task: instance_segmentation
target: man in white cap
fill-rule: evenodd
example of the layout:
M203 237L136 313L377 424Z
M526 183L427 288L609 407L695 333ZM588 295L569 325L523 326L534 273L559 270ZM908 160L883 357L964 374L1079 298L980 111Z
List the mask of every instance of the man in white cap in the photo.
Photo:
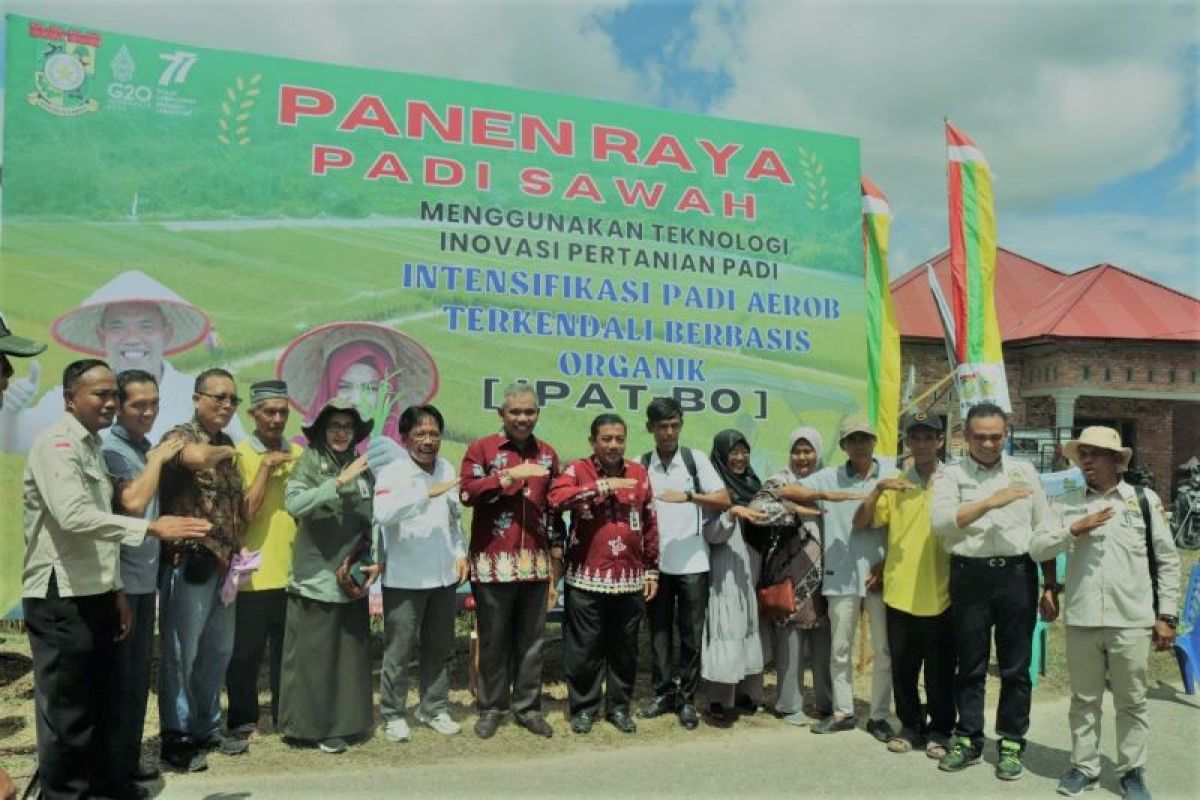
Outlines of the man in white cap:
M164 357L190 349L204 340L212 330L207 314L141 271L128 271L118 275L52 324L51 332L57 342L73 350L106 359L115 374L136 368L154 375L160 389L160 414L147 438L158 442L166 431L188 420L193 412L191 399L194 377L176 370ZM32 361L28 377L13 381L6 391L0 414L0 452L26 453L36 434L61 418L63 407L61 386L48 390L36 404L32 404L38 389L41 367ZM235 418L227 433L237 442L245 436L240 422Z
M1063 525L1036 533L1030 544L1030 554L1037 560L1052 560L1060 552L1069 551L1064 608L1067 658L1072 694L1069 716L1072 738L1072 767L1059 781L1057 793L1074 797L1098 785L1101 766L1099 750L1101 706L1106 684L1111 688L1116 715L1117 769L1122 796L1136 800L1149 800L1144 780L1149 725L1147 710L1147 664L1151 644L1157 650L1170 650L1176 636L1180 565L1159 497L1151 490L1132 486L1121 479L1133 455L1115 429L1092 425L1064 446L1064 454L1083 471L1087 486L1084 496L1062 504Z

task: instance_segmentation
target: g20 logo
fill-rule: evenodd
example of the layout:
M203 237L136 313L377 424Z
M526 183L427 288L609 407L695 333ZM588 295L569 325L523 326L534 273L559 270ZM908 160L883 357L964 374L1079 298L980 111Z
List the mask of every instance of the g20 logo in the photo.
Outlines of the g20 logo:
M153 91L149 86L115 82L108 85L107 94L111 99L126 103L149 104L153 98Z

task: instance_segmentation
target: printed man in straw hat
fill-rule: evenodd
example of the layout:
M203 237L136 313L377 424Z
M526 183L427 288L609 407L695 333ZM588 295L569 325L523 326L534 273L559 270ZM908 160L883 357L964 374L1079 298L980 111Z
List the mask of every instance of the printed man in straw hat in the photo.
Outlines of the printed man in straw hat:
M167 430L188 420L192 414L191 399L194 377L183 374L163 358L190 349L204 340L212 330L207 314L141 271L127 271L116 276L76 307L54 321L50 331L57 342L70 349L108 360L115 375L134 368L150 373L159 382L161 411L147 438L157 443ZM61 418L63 407L61 386L47 391L35 405L41 367L32 361L28 377L14 381L5 393L0 415L0 452L26 453L36 434ZM227 432L236 442L245 437L239 420L234 420Z
M1159 498L1152 490L1132 487L1122 479L1133 454L1113 428L1092 425L1064 446L1064 454L1083 471L1087 486L1084 496L1061 504L1062 525L1036 533L1030 544L1030 554L1037 560L1052 559L1065 550L1069 552L1065 591L1066 652L1072 692L1069 717L1072 737L1072 767L1058 783L1058 794L1075 797L1098 784L1101 765L1099 750L1101 705L1106 683L1111 689L1116 712L1117 768L1122 796L1139 800L1150 797L1143 778L1148 740L1147 665L1150 648L1169 651L1175 639L1180 565Z

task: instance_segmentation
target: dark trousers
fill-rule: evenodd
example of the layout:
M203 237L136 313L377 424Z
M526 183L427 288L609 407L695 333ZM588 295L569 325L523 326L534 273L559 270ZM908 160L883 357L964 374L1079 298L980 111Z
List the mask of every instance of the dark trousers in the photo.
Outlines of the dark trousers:
M660 573L658 594L648 604L652 658L652 685L657 696L674 697L681 703L694 703L700 674L701 648L709 591L709 574L705 572L681 575ZM678 680L672 668L672 647L673 631L677 625L679 632Z
M238 592L235 609L235 629L233 651L226 673L228 697L227 727L232 730L244 725L257 725L259 717L258 679L262 657L268 650L272 724L278 726L280 680L287 601L285 589Z
M37 751L43 798L86 798L112 789L104 741L115 728L116 696L113 683L116 655L114 636L118 628L114 593L76 597L60 597L53 576L44 599L23 598L23 611L31 648L34 673Z
M112 783L118 786L132 782L139 763L150 684L151 660L155 621L156 593L126 594L132 613L132 626L128 636L116 644L114 684L116 697L115 731L107 737L108 764L112 772Z
M950 609L936 616L916 616L888 606L886 610L887 633L891 662L892 683L896 714L903 726L913 732L923 735L931 733L946 737L952 734L956 719L954 696L955 652L953 626ZM923 667L927 708L922 707L917 683Z
M595 713L599 708L603 691L606 696L606 712L628 709L637 668L638 633L644 605L642 593L605 594L583 590L568 586L565 591L564 660L570 712L572 716L584 711Z
M511 711L521 719L541 714L541 696L543 653L548 583L544 581L502 583L472 582L479 632L479 650L480 658L477 699L478 711Z
M959 719L955 735L969 737L975 747L983 747L985 685L994 631L1001 684L995 731L999 737L1014 741L1024 747L1024 736L1028 729L1032 686L1029 671L1037 607L1037 566L1027 556L1009 557L1004 559L952 557L950 584L951 608L958 661L956 692Z

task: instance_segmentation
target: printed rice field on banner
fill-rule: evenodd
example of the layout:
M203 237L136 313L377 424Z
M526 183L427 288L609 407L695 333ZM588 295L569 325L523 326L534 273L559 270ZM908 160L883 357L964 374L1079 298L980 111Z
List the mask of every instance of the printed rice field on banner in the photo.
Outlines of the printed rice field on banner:
M191 378L208 365L231 368L245 397L252 380L287 378L295 402L289 436L323 398L347 391L392 431L387 403L433 402L448 419L443 455L456 461L470 439L498 430L495 408L503 386L520 379L534 383L544 404L538 430L567 460L587 453L587 425L596 413L615 410L630 422L630 457L649 448L643 412L651 397L674 394L687 411L686 444L707 450L715 432L733 426L747 434L760 475L783 466L787 431L799 424L813 424L829 436L846 414L864 412L866 371L858 142L852 138L482 84L228 52L15 16L7 17L2 272L3 310L15 332L52 342L30 377L26 361L17 366L27 399L0 412L0 615L20 599L20 476L30 439L62 413L60 370L87 353L163 375L163 414L155 434L189 416ZM243 408L235 435L253 427Z

